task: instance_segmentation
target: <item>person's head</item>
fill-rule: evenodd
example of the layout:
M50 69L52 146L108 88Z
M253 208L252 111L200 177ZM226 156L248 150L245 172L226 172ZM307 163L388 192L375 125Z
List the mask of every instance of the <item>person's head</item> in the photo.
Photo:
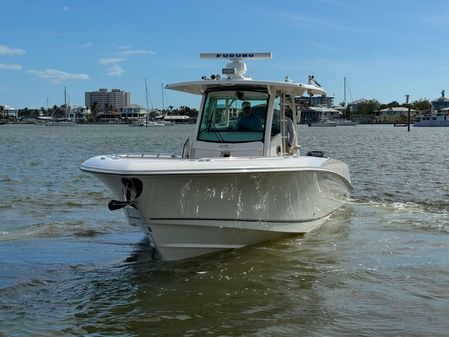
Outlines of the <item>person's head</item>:
M242 103L242 110L244 115L249 115L251 112L251 103L247 101L246 101Z

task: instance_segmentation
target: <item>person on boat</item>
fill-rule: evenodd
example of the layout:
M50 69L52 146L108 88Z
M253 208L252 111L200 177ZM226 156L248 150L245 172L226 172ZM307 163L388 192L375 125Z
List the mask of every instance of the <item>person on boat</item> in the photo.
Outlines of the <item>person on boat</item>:
M252 111L251 107L251 103L245 100L242 104L242 112L241 116L240 116L236 126L237 130L252 131L261 130L262 128L262 122L260 118L255 114Z

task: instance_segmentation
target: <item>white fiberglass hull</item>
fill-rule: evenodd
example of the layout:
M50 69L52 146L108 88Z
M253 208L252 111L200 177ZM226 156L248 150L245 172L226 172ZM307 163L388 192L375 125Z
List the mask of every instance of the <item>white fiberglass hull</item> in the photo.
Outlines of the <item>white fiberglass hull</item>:
M125 208L129 221L141 226L164 260L174 260L191 257L221 250L240 247L280 237L289 233L305 233L320 225L332 213L347 202L350 186L349 176L347 166L342 162L325 158L306 157L201 159L196 160L178 159L163 159L123 156L103 156L93 158L85 162L81 168L96 175L123 201L124 196L123 177L137 179L142 182L142 193L133 201L136 208Z
M309 126L314 127L336 127L337 125L337 123L332 121L325 121L327 122L322 122L310 123Z

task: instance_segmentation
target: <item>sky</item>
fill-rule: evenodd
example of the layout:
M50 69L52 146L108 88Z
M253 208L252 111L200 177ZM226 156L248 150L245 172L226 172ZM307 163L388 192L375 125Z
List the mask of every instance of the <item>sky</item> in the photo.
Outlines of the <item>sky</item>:
M200 60L199 52L272 52L272 59L247 61L248 75L259 80L282 80L287 76L295 82L307 82L308 75L313 75L337 104L344 101L344 77L348 84L346 94L348 102L359 99L375 99L382 103L394 101L405 102L405 95L410 95L410 101L440 98L441 90L449 90L449 0L248 0L213 1L209 0L119 0L67 0L0 0L0 105L18 108L43 108L64 104L64 87L67 91L71 105L84 106L84 93L102 88L117 89L131 93L131 102L146 107L145 78L148 89L149 106L154 108L187 106L198 108L200 100L197 96L161 89L166 84L200 79L204 75L219 74L226 63L214 60Z

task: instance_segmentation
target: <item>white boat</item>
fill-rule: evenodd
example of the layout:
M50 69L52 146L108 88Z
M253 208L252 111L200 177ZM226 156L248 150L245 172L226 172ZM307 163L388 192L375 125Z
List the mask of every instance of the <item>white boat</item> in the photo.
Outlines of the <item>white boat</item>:
M449 111L447 112L439 112L433 115L420 117L418 121L413 124L414 127L449 127Z
M76 122L69 120L52 120L54 121L46 122L45 125L48 126L76 126L77 124Z
M335 121L327 119L324 119L317 122L312 122L308 124L308 126L313 127L336 127L337 125L337 123Z
M155 121L145 121L142 126L147 127L164 127L165 125L164 123Z
M358 122L350 120L342 119L338 119L340 120L334 120L336 124L336 126L354 126L358 125Z
M286 110L296 111L293 98L305 94L324 94L319 86L278 81L256 81L245 76L246 66L241 59L271 58L271 53L202 53L201 58L232 61L222 70L223 80L220 75L204 76L202 80L166 85L167 89L202 95L202 102L193 137L184 144L181 155L153 155L141 154L101 155L87 160L81 166L81 170L92 173L110 188L119 200L112 200L108 205L111 210L123 208L130 224L140 226L147 235L156 255L165 260L177 260L228 249L238 248L264 241L279 238L290 233L305 233L317 227L348 201L351 185L348 166L339 160L326 158L320 151L311 152L308 156L300 156L298 143L287 145ZM239 122L245 118L238 114L255 114L261 124L255 128L239 128ZM292 119L296 126L297 117L295 112Z
M165 123L157 121L137 120L139 121L137 121L129 125L135 127L137 126L140 127L164 127L165 125Z

